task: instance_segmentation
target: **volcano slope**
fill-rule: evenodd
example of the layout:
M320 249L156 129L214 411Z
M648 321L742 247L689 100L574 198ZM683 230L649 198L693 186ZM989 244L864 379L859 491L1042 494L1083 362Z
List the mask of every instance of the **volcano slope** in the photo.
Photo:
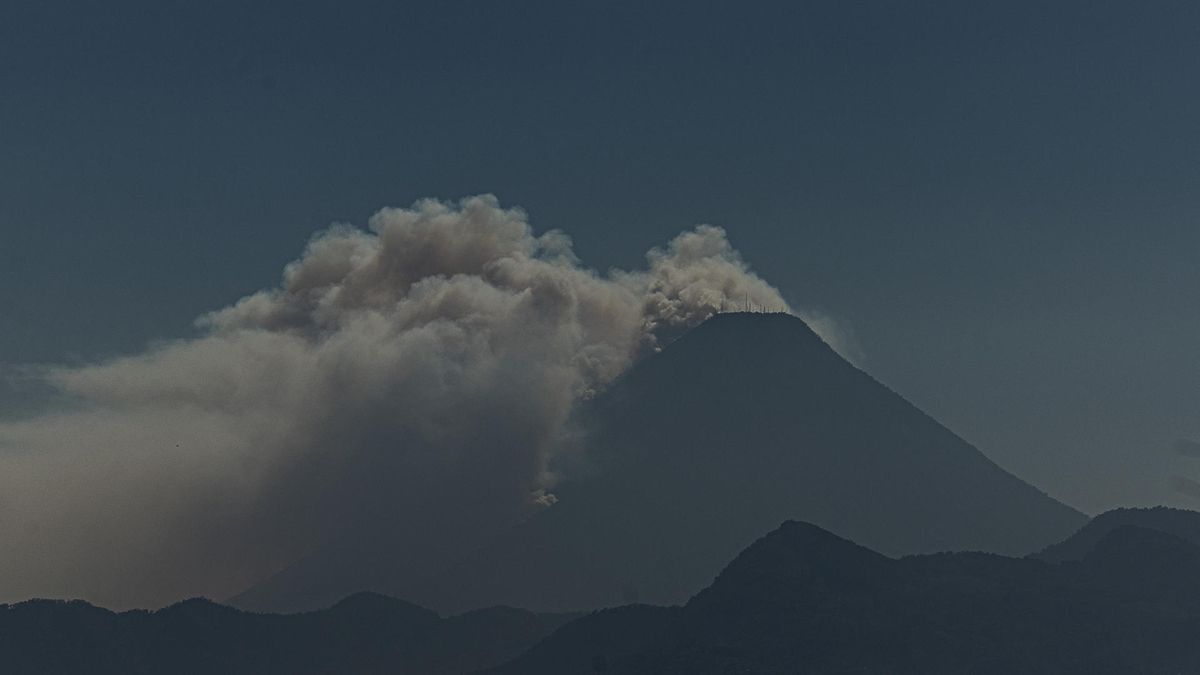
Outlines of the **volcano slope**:
M801 320L788 314L719 314L639 364L583 409L580 416L589 441L589 466L568 473L582 477L556 488L559 503L516 527L473 556L450 566L403 597L449 612L498 603L548 611L579 610L635 602L670 604L683 602L711 581L724 564L763 532L786 519L801 519L831 529L886 555L973 550L1020 556L1066 538L1085 524L1085 517L997 466L974 447L836 353Z

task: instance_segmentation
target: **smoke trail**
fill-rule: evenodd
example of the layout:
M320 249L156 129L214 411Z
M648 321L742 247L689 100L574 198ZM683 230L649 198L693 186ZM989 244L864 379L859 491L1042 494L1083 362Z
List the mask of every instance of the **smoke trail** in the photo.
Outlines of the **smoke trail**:
M199 319L202 336L155 347L146 353L90 366L46 369L41 377L80 402L73 408L0 424L0 533L7 551L0 559L0 599L33 595L82 597L114 607L158 605L188 595L226 596L348 531L398 538L418 556L471 541L550 501L552 458L567 447L565 427L573 403L612 380L640 355L744 297L761 306L788 308L777 291L750 271L718 227L700 226L649 252L645 270L599 275L578 263L567 236L557 231L535 236L522 210L503 208L489 195L451 203L429 200L377 212L365 230L339 225L315 235L300 258L286 266L280 287L256 293Z

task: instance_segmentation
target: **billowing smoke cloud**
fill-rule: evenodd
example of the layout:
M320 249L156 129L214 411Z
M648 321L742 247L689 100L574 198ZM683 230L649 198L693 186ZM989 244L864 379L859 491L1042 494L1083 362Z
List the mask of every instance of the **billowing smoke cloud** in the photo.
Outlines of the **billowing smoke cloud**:
M72 408L0 424L0 600L39 596L82 597L114 607L153 606L194 594L223 598L349 531L372 532L405 541L415 557L464 545L551 501L555 453L572 452L566 428L573 403L608 383L638 357L720 310L745 303L791 311L778 292L749 270L718 227L700 226L649 252L645 270L600 275L579 265L567 236L557 231L535 236L522 210L503 208L489 195L451 203L427 200L405 209L383 209L369 221L369 231L338 225L315 236L301 257L286 267L280 287L254 294L200 319L202 336L155 347L146 353L90 366L47 369L41 377L78 400Z

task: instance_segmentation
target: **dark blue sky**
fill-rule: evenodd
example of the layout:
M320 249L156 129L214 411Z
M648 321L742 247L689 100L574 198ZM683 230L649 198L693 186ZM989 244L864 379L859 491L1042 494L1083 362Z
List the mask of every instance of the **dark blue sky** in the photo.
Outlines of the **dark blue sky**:
M723 225L748 260L796 306L821 308L854 329L868 370L959 432L1004 466L1085 511L1121 504L1189 501L1171 490L1171 474L1200 475L1200 465L1171 454L1174 439L1200 437L1200 124L1200 9L1192 2L930 3L897 2L689 3L450 2L20 2L0 8L0 363L84 360L139 350L150 340L189 334L193 317L274 282L311 233L335 220L362 223L379 206L487 192L528 210L537 229L565 228L581 258L594 267L636 266L645 250L698 221Z

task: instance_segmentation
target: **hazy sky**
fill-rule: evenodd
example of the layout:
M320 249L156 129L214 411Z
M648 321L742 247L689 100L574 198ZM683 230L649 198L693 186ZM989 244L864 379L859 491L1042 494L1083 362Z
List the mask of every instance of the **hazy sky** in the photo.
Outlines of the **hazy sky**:
M1172 475L1200 476L1200 462L1173 451L1179 439L1200 440L1200 88L1200 10L1194 2L812 2L766 3L378 2L17 2L0 5L0 363L85 362L141 350L149 341L192 334L192 319L275 282L313 232L339 220L362 225L379 207L489 192L527 211L536 232L560 227L572 234L579 257L595 268L636 267L647 249L700 222L721 225L744 257L796 307L819 308L854 330L864 367L1019 475L1086 512L1124 504L1199 504L1172 488Z

